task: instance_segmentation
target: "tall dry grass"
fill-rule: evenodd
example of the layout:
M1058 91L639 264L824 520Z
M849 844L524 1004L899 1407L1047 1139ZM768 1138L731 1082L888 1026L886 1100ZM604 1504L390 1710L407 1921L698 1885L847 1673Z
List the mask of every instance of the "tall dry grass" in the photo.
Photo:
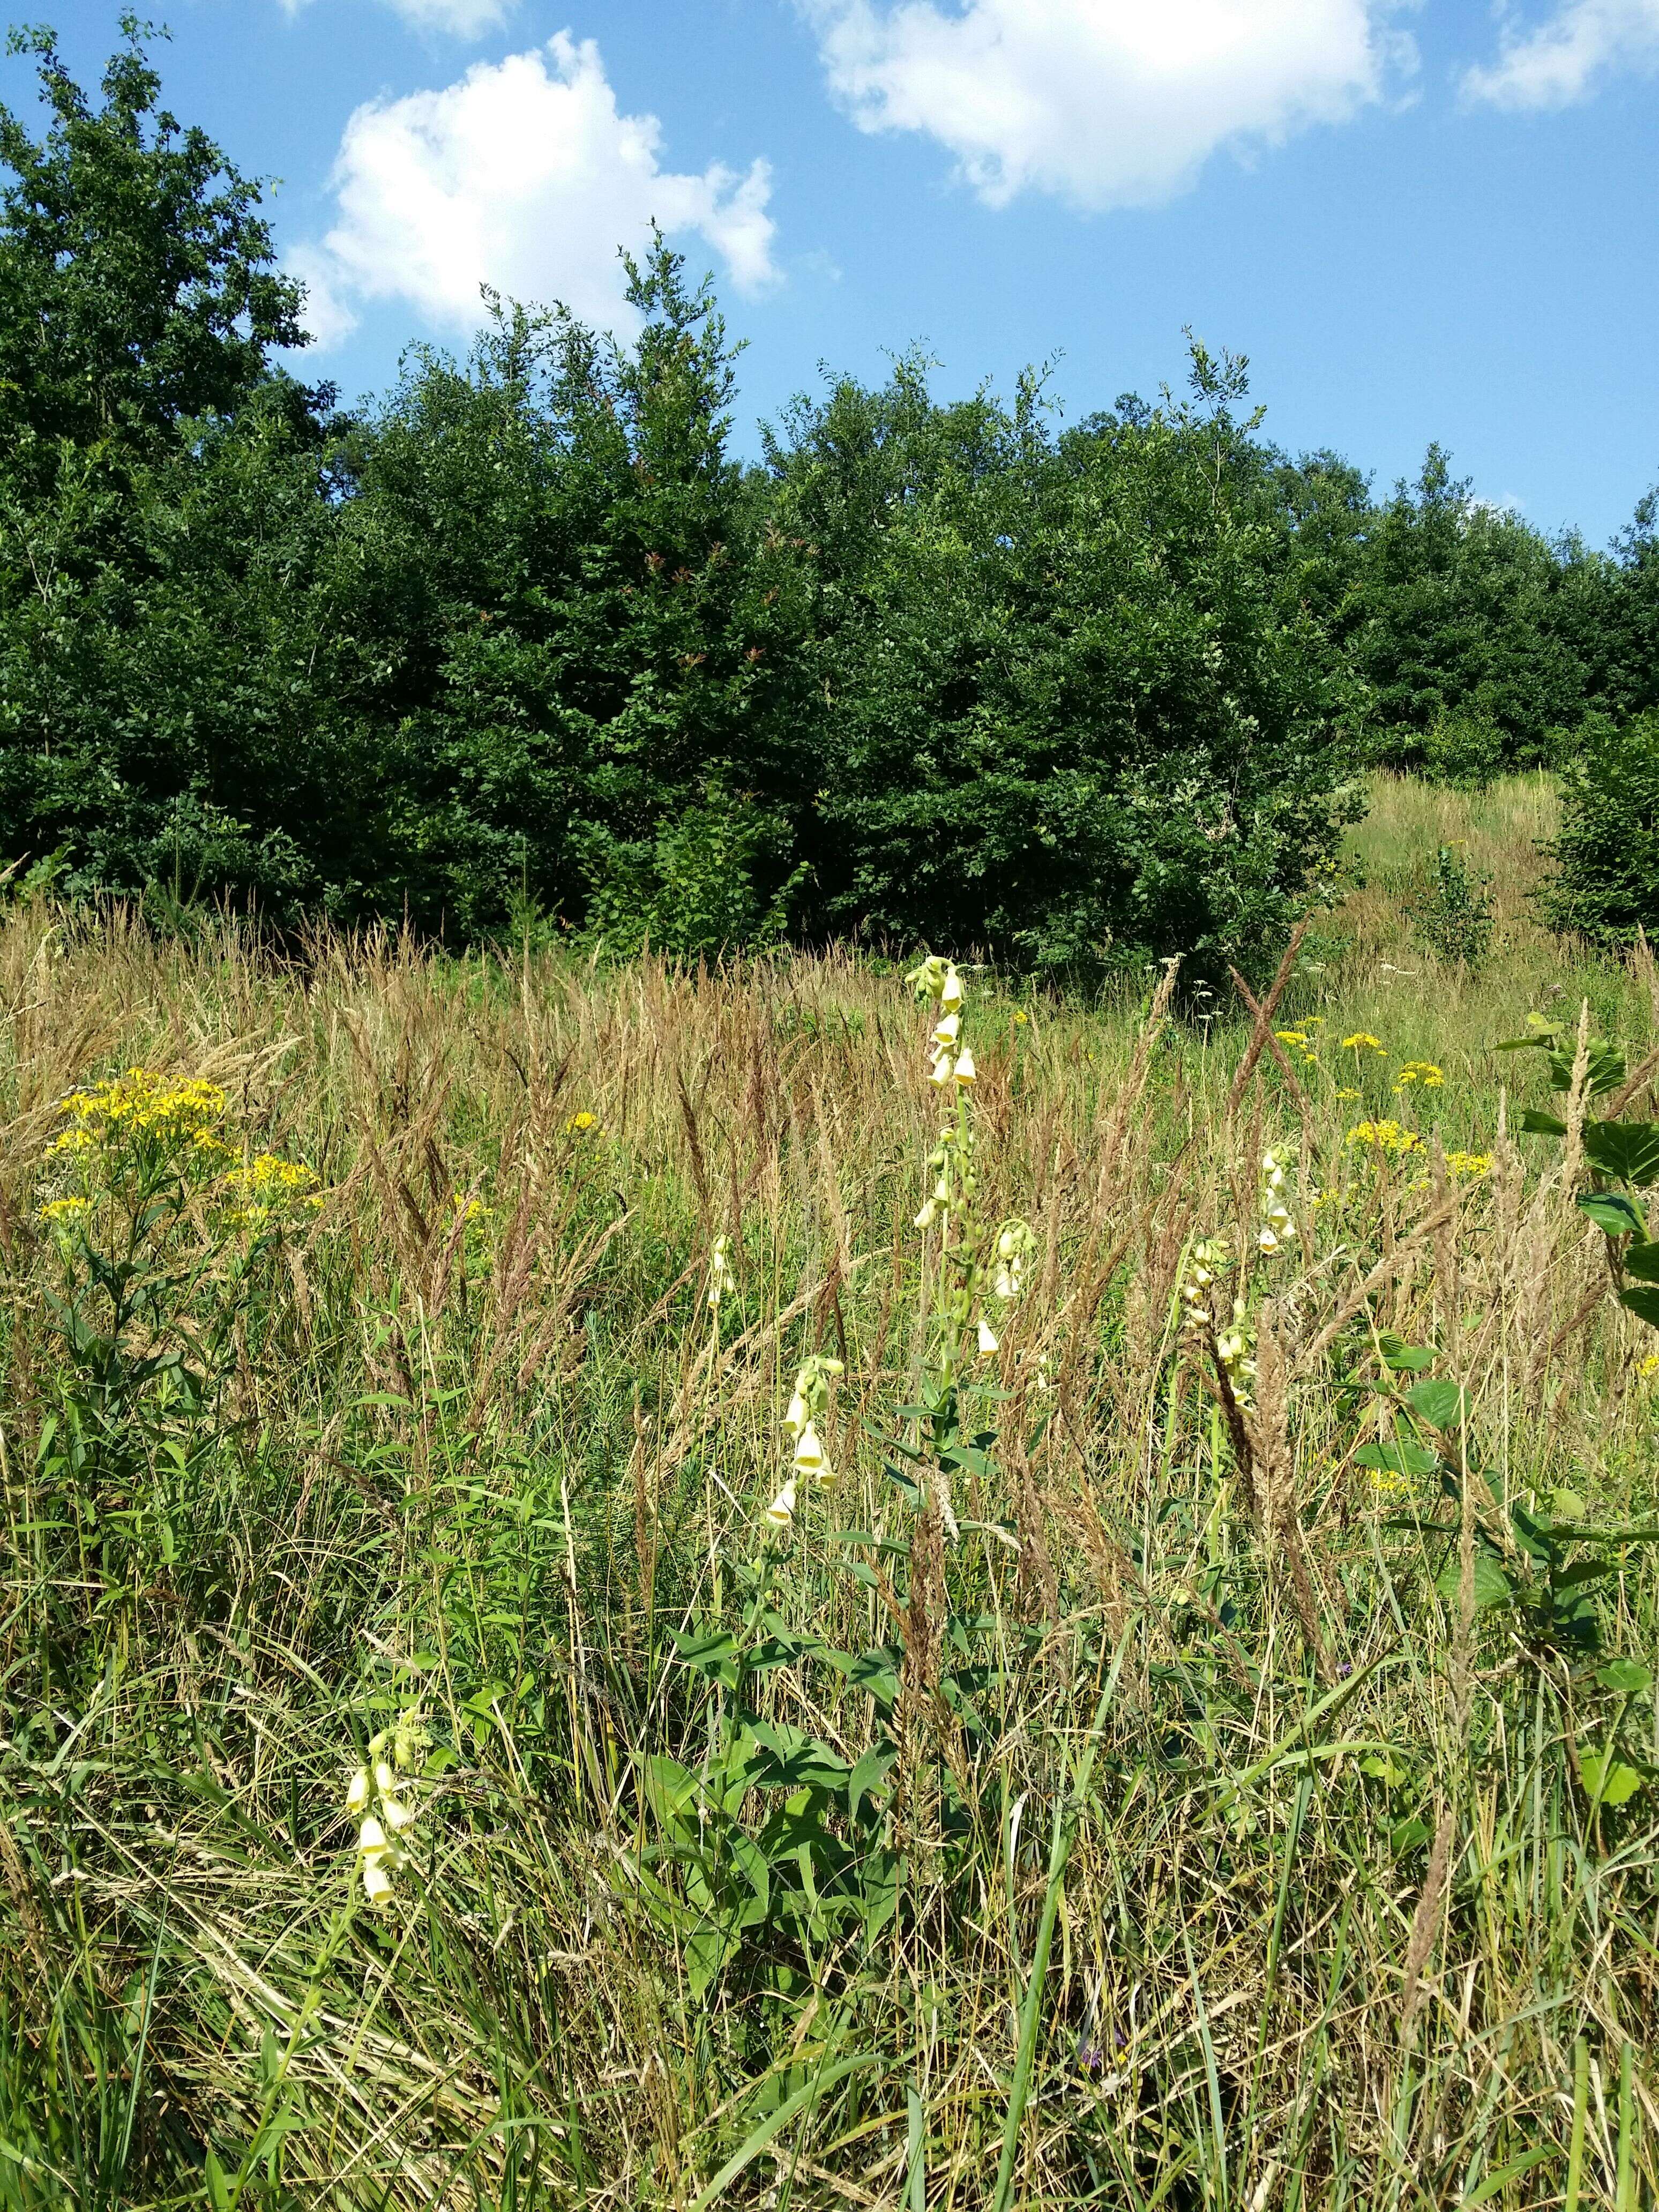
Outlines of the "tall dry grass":
M1654 1789L1598 1804L1583 1765L1609 1741L1656 1760L1654 1698L1616 1695L1595 1670L1659 1646L1651 1548L1563 1536L1565 1560L1606 1554L1576 1630L1488 1597L1487 1559L1540 1598L1511 1506L1571 1530L1655 1525L1651 1337L1617 1307L1559 1145L1512 1134L1542 1070L1488 1051L1554 983L1644 1051L1656 1024L1641 975L1574 968L1540 939L1509 978L1425 971L1368 908L1331 933L1275 1017L1317 1048L1267 1047L1241 1083L1249 1022L1155 1018L1147 997L1089 1014L980 992L970 1003L982 1212L1031 1224L1030 1278L965 1402L985 1442L952 1472L956 1544L916 1505L933 1249L911 1224L938 1119L915 1011L896 980L836 957L690 975L325 942L302 967L270 963L231 928L195 950L25 907L0 921L5 1583L0 1595L0 2203L21 2206L977 2206L1009 2146L1009 2203L1034 2206L1638 2205L1659 2186ZM206 1371L210 1387L134 1382L125 1459L84 1426L94 1288L40 1210L64 1095L132 1063L222 1085L232 1141L313 1165L323 1200L270 1243L218 1339L200 1316L231 1279L222 1254L124 1355ZM382 1912L363 1902L344 1790L370 1735L413 1706L434 1739L407 1860ZM1179 1292L1193 1241L1221 1236L1237 1255L1257 1370L1241 1405ZM822 1434L840 1482L805 1491L787 1538L763 1520L789 1460L781 1412L801 1357L842 1360ZM1401 1344L1468 1394L1462 1425L1432 1432L1399 1412ZM1267 1150L1283 1159L1298 1238L1253 1259ZM1384 1115L1416 1126L1428 1151L1390 1160L1346 1135ZM1417 1436L1442 1455L1420 1476L1361 1462L1367 1445ZM720 1673L720 1636L763 1656L738 1692ZM710 1310L709 1250L726 1236L735 1282ZM1391 1088L1405 1059L1443 1066L1439 1089Z

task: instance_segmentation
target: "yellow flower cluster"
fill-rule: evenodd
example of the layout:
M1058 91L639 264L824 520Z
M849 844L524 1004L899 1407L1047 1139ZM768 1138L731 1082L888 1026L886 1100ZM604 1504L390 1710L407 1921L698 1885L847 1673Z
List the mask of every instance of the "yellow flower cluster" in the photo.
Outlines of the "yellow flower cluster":
M1386 1048L1378 1038L1368 1032L1356 1032L1341 1040L1341 1049L1358 1051L1369 1050L1380 1054L1385 1053Z
M816 1421L827 1407L829 1380L844 1372L842 1362L823 1355L811 1355L799 1367L783 1423L793 1438L792 1472L766 1510L768 1525L781 1534L790 1528L796 1508L798 1480L814 1476L821 1484L832 1485L836 1478L818 1437Z
M360 1820L356 1859L368 1901L377 1908L388 1901L392 1893L392 1875L400 1869L404 1855L401 1838L415 1822L416 1809L398 1790L408 1786L408 1775L419 1763L430 1740L416 1713L410 1709L401 1715L394 1728L377 1733L369 1744L369 1765L356 1769L346 1791L346 1809Z
M85 1197L68 1196L48 1202L40 1208L40 1218L43 1222L59 1224L69 1222L88 1211L89 1202Z
M1368 1146L1386 1156L1399 1156L1424 1150L1421 1138L1394 1120L1364 1121L1347 1132L1346 1142Z
M1492 1155L1459 1150L1446 1153L1446 1164L1450 1170L1478 1178L1483 1177L1490 1173L1493 1165Z
M311 1208L321 1207L324 1200L313 1189L317 1179L314 1170L302 1162L292 1162L264 1152L228 1173L223 1187L233 1223L240 1226L263 1226L289 1205L301 1200Z
M1316 1024L1311 1020L1305 1027L1275 1030L1273 1034L1279 1042L1299 1049L1306 1064L1317 1065L1316 1041L1309 1032Z
M566 1124L566 1134L570 1135L580 1135L593 1132L598 1127L597 1117L590 1111L583 1109L570 1116Z
M210 1150L219 1146L212 1127L224 1116L227 1103L224 1091L202 1078L175 1081L136 1066L122 1075L72 1094L62 1102L58 1111L74 1120L49 1148L53 1153L82 1153L97 1146L116 1144L132 1137L152 1137L172 1142L187 1139Z
M1433 1063L1415 1060L1404 1063L1399 1071L1393 1087L1398 1094L1415 1084L1420 1084L1425 1090L1442 1087L1444 1081L1443 1071Z

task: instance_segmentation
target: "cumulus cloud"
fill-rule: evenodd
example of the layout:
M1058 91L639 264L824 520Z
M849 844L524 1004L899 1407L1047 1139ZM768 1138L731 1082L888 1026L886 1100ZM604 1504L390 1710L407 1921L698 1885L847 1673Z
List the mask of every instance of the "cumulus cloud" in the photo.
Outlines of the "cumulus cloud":
M385 0L397 14L416 29L446 33L465 39L477 38L504 25L517 0ZM287 14L297 15L312 0L281 0Z
M830 83L865 131L912 130L930 135L957 155L963 174L988 203L1000 205L1024 189L1054 191L1091 209L1160 203L1189 184L1210 153L1228 142L1278 141L1304 125L1341 120L1382 94L1392 69L1412 61L1410 44L1389 27L1389 0L971 0L950 9L933 0L800 0L815 27Z
M1551 18L1528 32L1512 25L1495 64L1468 71L1464 86L1470 96L1512 108L1537 108L1562 106L1585 96L1595 80L1613 66L1659 64L1659 0L1565 0Z
M401 298L413 302L432 324L459 330L477 324L483 283L524 300L562 301L581 318L606 327L628 324L617 246L640 245L654 219L667 234L696 233L721 258L738 290L756 292L774 278L769 167L757 159L741 177L716 161L699 173L678 173L661 166L662 129L655 116L621 114L595 44L559 33L544 48L476 65L448 88L365 104L349 120L331 179L338 217L322 240L290 255L289 266L311 286L311 325L320 340L337 338L350 326L355 301Z

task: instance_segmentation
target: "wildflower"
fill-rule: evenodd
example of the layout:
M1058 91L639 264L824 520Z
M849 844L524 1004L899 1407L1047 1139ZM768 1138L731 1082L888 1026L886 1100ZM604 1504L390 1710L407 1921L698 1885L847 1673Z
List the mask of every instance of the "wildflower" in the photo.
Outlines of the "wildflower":
M1376 1036L1366 1032L1356 1032L1341 1040L1341 1049L1356 1051L1369 1050L1382 1054L1386 1053L1386 1048Z
M1021 1026L1027 1025L1029 1019L1027 1013L1022 1009L1016 1009L1013 1013L1012 1018L1015 1024Z
M1659 1373L1659 1353L1649 1355L1638 1364L1638 1374L1644 1379L1651 1378L1656 1373Z
M1446 1154L1446 1164L1452 1172L1464 1174L1475 1178L1483 1177L1491 1172L1493 1164L1492 1155L1458 1150Z
M929 1079L935 1086L943 1088L951 1083L954 1072L952 1060L949 1051L941 1049L933 1059L929 1072Z
M1308 1045L1309 1040L1306 1030L1298 1029L1276 1030L1273 1035L1281 1042L1305 1048Z
M976 1068L970 1048L964 1045L956 1060L953 1072L955 1082L963 1085L971 1085L976 1079Z
M1253 1334L1249 1327L1245 1302L1241 1297L1234 1300L1231 1322L1216 1337L1216 1352L1239 1406L1248 1408L1251 1403L1250 1389L1256 1374Z
M785 1483L766 1510L765 1518L771 1527L781 1531L788 1529L792 1524L795 1509L796 1485L793 1478Z
M717 1311L726 1291L733 1287L735 1280L729 1261L730 1237L723 1234L716 1237L711 1248L709 1264L709 1284L706 1301L711 1310Z
M63 1223L72 1219L89 1211L89 1202L85 1197L70 1196L48 1202L40 1208L40 1218L45 1222Z
M1025 1267L1036 1245L1036 1237L1025 1222L1016 1220L1005 1224L999 1233L995 1249L996 1267L992 1282L996 1297L1008 1303L1020 1294Z
M981 1316L977 1322L976 1340L979 1352L984 1355L993 1354L1000 1351L1000 1341L985 1318Z
M959 1012L951 1012L942 1016L933 1033L932 1041L938 1046L953 1046L961 1035L961 1017Z
M597 1117L590 1111L583 1109L570 1116L566 1124L566 1134L581 1134L592 1131L598 1127Z
M1398 1156L1424 1149L1420 1137L1393 1120L1364 1121L1348 1131L1345 1142L1366 1146L1383 1155Z
M1295 1224L1281 1195L1285 1181L1284 1170L1271 1151L1261 1156L1262 1188L1261 1207L1263 1224L1257 1238L1258 1248L1267 1254L1279 1250L1285 1239L1295 1236Z
M939 1210L939 1205L936 1197L929 1197L914 1218L914 1226L920 1230L925 1231L932 1225Z
M417 1810L398 1790L407 1774L420 1760L430 1740L416 1711L406 1708L393 1729L380 1731L369 1744L369 1763L356 1768L344 1795L347 1811L358 1820L357 1863L368 1901L377 1908L388 1901L393 1893L392 1876L403 1864L403 1851L396 1838L414 1826Z
M800 1472L818 1474L827 1474L827 1466L822 1444L813 1422L810 1419L799 1433L793 1455L793 1467Z
M1359 1090L1349 1087L1343 1087L1337 1090L1334 1095L1338 1101L1343 1103L1354 1103L1359 1101L1363 1095Z
M1393 1087L1396 1094L1419 1082L1425 1089L1441 1088L1444 1082L1443 1071L1434 1064L1425 1061L1412 1061L1402 1064Z
M1209 1294L1219 1274L1231 1264L1231 1255L1224 1238L1201 1239L1192 1247L1180 1292L1185 1307L1183 1326L1201 1330L1212 1324Z
M947 1015L958 1012L963 1003L964 989L953 963L946 963L939 994L939 1002L942 1009Z

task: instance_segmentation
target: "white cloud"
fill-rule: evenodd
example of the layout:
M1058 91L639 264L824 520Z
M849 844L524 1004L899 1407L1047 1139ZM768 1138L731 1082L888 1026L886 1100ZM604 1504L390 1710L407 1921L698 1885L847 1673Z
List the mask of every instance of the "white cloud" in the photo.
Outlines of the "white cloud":
M1586 95L1593 80L1611 66L1659 64L1659 0L1565 0L1553 17L1529 32L1511 27L1495 64L1470 70L1464 79L1466 91L1474 97L1516 109L1563 106Z
M964 0L959 13L927 0L799 0L816 26L829 79L862 129L921 131L954 151L966 179L994 206L1029 188L1057 192L1090 209L1159 203L1189 184L1207 155L1229 141L1279 140L1304 125L1340 120L1382 94L1393 67L1413 61L1410 43L1387 27L1390 0Z
M504 25L518 0L385 0L398 15L416 29L447 33L465 39L475 39ZM297 15L312 0L281 0L288 15Z
M436 325L467 329L479 321L481 283L526 301L562 301L580 317L605 327L629 323L617 247L640 246L654 219L666 234L697 233L720 257L738 290L757 291L774 278L769 166L757 159L741 178L718 162L693 175L660 167L661 127L655 116L620 114L596 46L558 33L545 48L474 66L448 88L365 104L348 121L332 176L338 218L320 243L290 255L289 266L313 286L312 325L321 342L350 327L353 300L408 299Z

